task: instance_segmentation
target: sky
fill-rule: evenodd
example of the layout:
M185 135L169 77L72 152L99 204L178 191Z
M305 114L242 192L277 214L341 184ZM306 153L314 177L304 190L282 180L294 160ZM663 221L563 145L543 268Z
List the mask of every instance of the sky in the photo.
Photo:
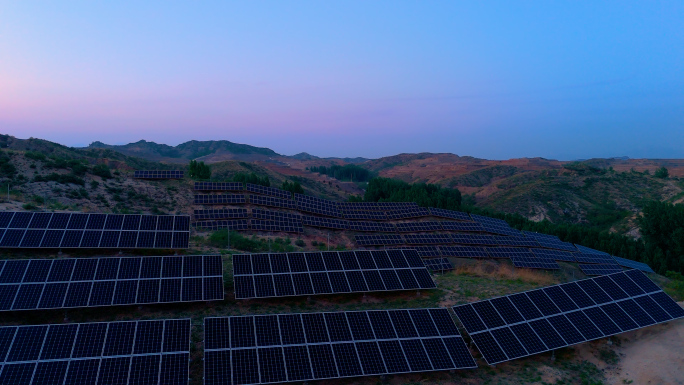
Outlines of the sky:
M36 137L72 146L85 146L94 141L120 145L141 139L174 145L190 140L225 140L270 148L286 156L302 152L323 156L375 158L400 153L445 152L491 159L538 157L563 160L621 156L636 158L684 158L684 3L680 1L334 1L223 1L181 2L8 1L0 0L0 132L21 138Z

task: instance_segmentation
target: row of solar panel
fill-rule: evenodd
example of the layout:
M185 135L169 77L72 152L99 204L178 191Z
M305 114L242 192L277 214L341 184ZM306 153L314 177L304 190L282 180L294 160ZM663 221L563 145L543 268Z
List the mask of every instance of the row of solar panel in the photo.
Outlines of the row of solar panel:
M572 253L567 251L536 248L530 248L529 250L535 257L543 259L558 261L588 263L598 263L594 265L579 264L579 266L586 275L602 275L622 271L621 267L632 268L651 273L654 272L647 264L617 257L608 257L601 255L581 253L576 252ZM491 248L472 246L413 246L422 258L429 258L442 256L453 257L484 258L492 257Z
M454 307L454 311L488 363L492 364L612 335L674 319L684 317L684 310L641 272L636 269L624 272L563 284Z
M184 171L180 170L135 170L133 178L142 179L180 179L184 178Z
M272 383L386 374L472 368L477 367L446 309L414 309L406 310L292 314L214 318L205 318L205 330L206 336L204 370L206 384L223 384L230 383L249 384Z
M392 291L405 290L432 289L436 286L426 268L390 269L354 271L339 271L308 273L295 273L234 276L235 298L240 299L278 297L332 294L359 292Z
M28 385L55 384L117 384L121 383L136 384L187 384L189 376L190 318L176 320L122 321L116 322L0 327L1 347L0 383Z
M90 258L44 259L0 260L0 284L11 283L68 282L107 280L116 279L120 280L144 278L183 278L217 276L222 276L222 260L220 255L193 255L187 256L112 257Z
M241 182L195 182L194 186L194 190L199 191L232 191L236 192L245 191L263 195L284 199L291 200L292 196L290 192L276 188L257 185L248 183L244 184ZM257 198L256 195L252 197ZM257 197L262 199L263 197Z
M425 266L415 250L394 250L354 251L342 251L276 253L238 254L233 255L233 272L234 276L260 274L285 273L357 270L396 269L405 268L420 268Z
M123 231L60 230L36 230L0 229L0 247L7 248L129 248L185 249L189 247L189 232Z
M424 259L425 266L431 271L435 272L441 272L455 269L451 262L446 258L433 258L431 259Z
M126 257L109 257L105 258L48 260L42 259L0 261L0 310L23 310L121 305L197 301L223 300L222 260L220 255L206 256Z
M516 237L487 235L461 234L441 233L443 234L410 234L356 235L355 239L358 244L366 246L376 246L405 244L420 245L424 244L428 245L432 244L436 245L451 244L482 245L498 246L535 247L541 247L533 239L521 236Z
M0 286L0 311L68 308L160 303L201 301L223 300L223 282L222 277L210 277L206 278L173 278L129 280L113 280L78 282L4 284Z
M190 221L189 215L146 215L124 214L98 214L76 213L28 212L17 212L7 211L0 213L0 229L57 229L80 230L114 230L137 231L189 231Z

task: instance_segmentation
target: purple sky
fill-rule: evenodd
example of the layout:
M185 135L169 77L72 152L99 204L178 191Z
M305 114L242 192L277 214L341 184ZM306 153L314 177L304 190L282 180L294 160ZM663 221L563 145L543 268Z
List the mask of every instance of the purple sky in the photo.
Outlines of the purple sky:
M680 1L429 2L361 1L291 2L160 2L149 6L125 0L110 4L86 2L19 2L6 3L0 13L0 132L22 138L38 137L73 146L84 146L95 140L118 145L143 139L173 145L189 140L228 140L269 148L286 155L304 151L321 156L354 156L377 157L404 152L447 152L494 159L539 156L558 159L622 156L660 158L684 157L684 3Z

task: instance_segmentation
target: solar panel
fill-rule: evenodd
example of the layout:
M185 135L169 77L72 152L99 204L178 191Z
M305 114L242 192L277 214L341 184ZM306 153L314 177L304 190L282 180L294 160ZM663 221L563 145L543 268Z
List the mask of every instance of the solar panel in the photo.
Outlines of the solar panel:
M194 210L194 219L197 221L209 220L226 219L243 219L248 217L247 209L243 208L224 208L222 209L214 209Z
M379 250L375 251L356 251L330 252L242 254L233 256L233 267L235 298L241 299L311 295L341 293L427 289L436 287L423 263L415 250Z
M344 212L357 211L385 211L401 209L409 209L419 207L415 202L339 202L339 209Z
M247 195L250 204L264 206L276 207L280 208L291 209L295 209L296 207L294 201L291 199L284 199L270 196L252 195Z
M488 255L492 258L504 258L508 259L515 256L520 257L535 258L533 254L526 249L521 248L509 247L498 247L494 248L488 247L486 250Z
M387 210L386 212L387 217L389 220L406 219L422 217L430 216L430 212L427 208L421 207L416 206L416 207Z
M584 264L579 264L578 266L582 271L585 275L591 276L604 275L611 274L623 271L623 270L619 265L615 264L590 264L592 265Z
M605 252L586 247L581 245L575 244L575 246L581 253L586 254L594 254L599 255L610 256L610 254Z
M491 235L462 234L451 234L452 242L457 244L472 245L499 245L495 237Z
M437 257L442 255L441 254L438 248L439 247L434 246L415 246L411 247L407 247L407 249L412 249L416 250L421 258Z
M349 221L349 230L353 231L364 232L396 232L396 228L394 224L391 223L373 222Z
M523 231L526 237L530 237L534 239L539 243L541 247L553 249L562 250L573 252L577 252L577 248L572 244L567 242L563 242L556 236L533 232L527 231Z
M42 259L0 261L0 311L105 306L175 302L223 300L223 280L221 255L207 255L202 256L126 257L80 258L46 260Z
M245 190L252 193L265 195L285 199L292 199L292 193L288 191L282 190L277 188L269 187L247 183L245 185Z
M194 225L197 229L210 231L214 231L224 229L235 231L246 231L250 229L250 227L246 219L236 219L234 220L226 220L204 221L199 221L194 223Z
M396 234L390 234L388 235L356 235L355 238L356 243L363 246L373 246L396 245L403 244L404 242L400 236Z
M415 222L397 223L396 226L398 232L409 232L407 233L416 232L424 232L441 231L442 229L440 222L430 222L424 221L422 222Z
M425 265L429 270L434 271L444 271L453 270L454 268L450 261L446 258L432 258L430 259L425 259L424 261Z
M480 223L472 222L463 222L447 221L439 222L443 230L447 231L470 232L484 232L484 229Z
M316 217L303 215L302 218L303 225L306 226L325 228L345 230L349 230L349 222L345 220L337 219Z
M205 318L204 382L208 385L232 383L249 384L276 383L402 373L475 368L475 363L446 309L385 310L236 316L220 318Z
M264 220L269 221L276 221L296 223L301 223L302 219L302 215L287 212L275 211L253 208L251 211L252 218Z
M429 211L432 216L437 217L453 219L460 221L465 221L469 222L473 220L468 213L450 210L431 207L428 207Z
M499 245L505 246L524 247L539 247L539 243L532 238L520 236L496 236L495 239Z
M301 222L298 223L294 221L288 220L279 220L273 221L269 220L252 219L250 222L250 229L254 231L277 232L282 232L303 233L303 227Z
M640 270L645 272L654 273L654 271L645 263L635 261L615 256L613 256L613 258L617 264L621 266Z
M187 384L189 377L190 345L190 319L168 319L162 320L128 321L20 326L0 326L0 334L3 338L2 371L0 375L0 383L36 385L43 384L111 384L115 383L156 384Z
M0 228L0 248L151 248L176 249L188 247L190 218L184 215L141 215L107 214L63 213L4 212L5 221L1 224L7 229Z
M246 204L246 196L243 194L194 194L194 205L204 205L227 204Z
M479 258L488 258L489 256L486 251L485 247L463 246L439 246L442 255L450 257L456 257Z
M364 220L385 221L388 219L385 213L381 211L343 211L343 218L351 220Z
M338 202L333 201L300 194L294 194L297 209L301 211L332 217L343 218L342 214L338 206Z
M194 182L194 190L199 191L242 191L244 188L242 182Z
M527 255L511 255L510 258L513 263L515 267L521 268L542 269L552 270L555 269L560 269L560 266L553 259L537 257L531 254Z
M406 244L448 244L453 242L451 236L448 234L405 234L404 237Z
M573 253L567 252L568 251L553 250L534 248L529 249L535 256L540 257L551 259L558 261L575 262L577 261Z
M617 334L642 327L684 317L684 310L661 290L640 271L632 270L563 284L454 307L454 311L489 365Z
M575 260L580 263L593 264L604 264L615 265L616 262L611 255L605 254L588 254L581 252L579 253L574 253Z
M134 173L134 178L141 179L182 179L184 176L184 172L180 170L135 170Z

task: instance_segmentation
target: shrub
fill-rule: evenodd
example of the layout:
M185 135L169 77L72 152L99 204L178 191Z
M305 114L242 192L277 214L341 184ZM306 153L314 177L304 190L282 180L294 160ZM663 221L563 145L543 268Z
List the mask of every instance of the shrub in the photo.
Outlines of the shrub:
M62 174L52 173L45 176L37 175L34 178L34 182L45 182L54 181L61 184L74 184L84 186L86 182L81 178L76 175L72 174Z
M44 161L48 158L44 154L40 152L28 151L24 153L24 157L37 161Z
M27 203L22 206L22 208L26 210L33 210L37 209L37 206L35 204L31 203Z
M93 175L95 175L99 176L104 179L109 179L113 177L109 168L106 164L99 164L95 166L94 165L92 172Z
M662 167L655 171L654 176L658 178L664 179L668 178L669 174L668 168Z
M306 245L306 243L301 239L299 239L295 241L295 245L299 247L305 247Z

